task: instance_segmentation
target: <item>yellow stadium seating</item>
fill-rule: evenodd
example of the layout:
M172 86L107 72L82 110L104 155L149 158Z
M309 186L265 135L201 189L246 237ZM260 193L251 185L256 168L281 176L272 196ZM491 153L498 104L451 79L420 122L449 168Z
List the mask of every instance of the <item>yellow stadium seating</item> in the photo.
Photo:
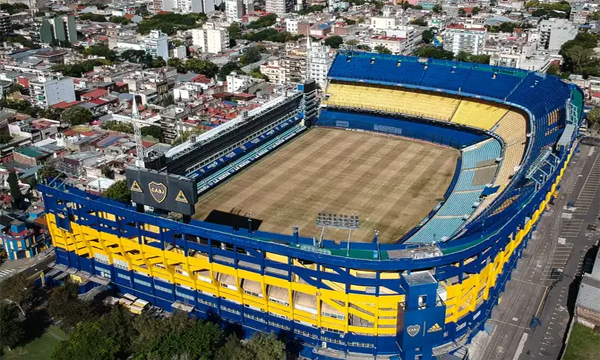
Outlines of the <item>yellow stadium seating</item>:
M489 130L505 115L508 110L506 106L485 103L463 99L457 109L452 119L453 122L478 128Z
M524 142L526 139L526 128L527 128L525 116L518 112L512 110L507 112L505 116L502 118L494 132L505 140L506 145L510 145L514 144L518 142Z
M330 83L327 90L330 98L323 100L323 104L350 107L356 107L375 110L382 110L416 116L421 116L438 120L448 121L451 117L460 102L459 99L431 94L379 87L348 85L336 83Z

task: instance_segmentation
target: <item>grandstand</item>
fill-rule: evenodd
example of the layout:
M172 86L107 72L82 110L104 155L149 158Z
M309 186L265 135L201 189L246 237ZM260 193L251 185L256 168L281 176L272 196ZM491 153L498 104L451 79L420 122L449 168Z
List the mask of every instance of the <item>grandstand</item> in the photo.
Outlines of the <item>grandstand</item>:
M197 317L218 316L225 323L241 324L247 336L260 330L294 335L303 346L300 356L312 359L368 358L427 359L459 352L485 326L540 217L553 196L578 143L577 131L583 108L583 91L553 76L494 66L360 52L339 52L332 64L318 118L307 117L313 95L289 96L238 121L241 137L225 128L173 150L165 166L174 172L196 178L201 196L196 207L196 219L176 221L163 214L117 203L69 187L40 185L58 262L72 273L108 278L116 288L170 310L184 307ZM325 229L322 239L314 217L320 211L360 216L360 226L347 242L348 229ZM236 218L247 226L216 221L214 213L226 218Z

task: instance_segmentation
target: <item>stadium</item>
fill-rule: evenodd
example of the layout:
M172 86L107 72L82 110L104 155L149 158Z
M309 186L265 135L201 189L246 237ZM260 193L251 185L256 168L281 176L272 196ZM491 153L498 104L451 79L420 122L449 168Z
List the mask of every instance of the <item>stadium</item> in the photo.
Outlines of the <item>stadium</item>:
M360 52L338 52L319 104L314 83L305 83L262 106L145 162L145 169L128 169L127 178L136 207L115 202L70 187L41 185L58 266L82 279L109 281L119 292L130 293L168 310L180 309L200 318L213 317L242 326L247 336L259 330L294 335L303 345L300 356L313 359L373 358L430 359L449 354L464 355L464 347L482 329L500 298L543 211L558 191L561 178L577 146L577 128L582 116L583 92L553 76L511 68ZM184 215L174 219L172 212Z

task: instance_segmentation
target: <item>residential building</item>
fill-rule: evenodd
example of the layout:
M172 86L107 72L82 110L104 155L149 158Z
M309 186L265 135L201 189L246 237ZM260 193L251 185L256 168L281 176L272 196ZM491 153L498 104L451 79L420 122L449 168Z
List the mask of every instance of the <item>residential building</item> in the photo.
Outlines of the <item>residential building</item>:
M207 22L202 29L193 29L192 34L193 44L199 47L201 52L210 53L219 53L230 47L229 46L229 39L228 30L219 26L212 22Z
M40 28L40 40L42 43L49 44L55 41L66 41L72 44L78 42L75 18L72 14L65 16L61 16L50 19L43 19Z
M333 61L333 56L330 47L322 45L320 46L310 46L308 54L309 59L308 62L308 78L314 80L323 90L326 84L327 74L331 65Z
M226 79L227 85L227 92L229 93L236 94L241 92L245 92L248 87L255 83L265 81L261 79L257 79L246 75L242 75L234 73L227 75Z
M207 13L215 10L215 0L161 0L160 7L162 11L170 11L184 14L191 13Z
M5 35L11 32L11 17L8 13L0 12L0 37Z
M378 30L382 30L395 28L398 24L398 19L394 17L372 17L371 20L370 27L373 29Z
M591 273L584 273L580 283L576 301L575 311L576 321L580 324L593 329L600 327L600 301L597 300L600 298L600 252L598 252L595 258Z
M158 57L163 58L166 62L169 57L168 40L168 36L164 33L159 30L151 30L149 35L142 39L141 48L145 51L150 54L154 57Z
M23 215L11 214L0 214L0 245L6 253L8 260L13 260L33 257L50 246L51 239L45 223L43 209L33 209L23 217Z
M254 11L253 4L252 0L225 0L225 10L226 18L228 23L237 22L241 21L244 15L248 14Z
M294 10L295 2L294 0L266 0L265 10L270 13L279 14L284 14L292 12Z
M74 86L73 78L56 76L40 76L37 78L30 81L30 88L31 100L34 105L45 107L61 102L72 102L76 100Z
M467 27L461 24L453 24L447 26L443 35L443 48L453 52L456 54L463 50L474 55L479 55L483 53L484 44L486 40L487 30L482 27Z
M552 19L542 20L539 25L540 34L539 43L539 47L552 51L558 51L564 43L575 38L578 32L577 27L574 23L565 19L553 18Z
M282 64L280 58L274 59L269 59L267 63L260 65L260 71L263 75L267 76L270 82L276 84L285 84L285 71Z

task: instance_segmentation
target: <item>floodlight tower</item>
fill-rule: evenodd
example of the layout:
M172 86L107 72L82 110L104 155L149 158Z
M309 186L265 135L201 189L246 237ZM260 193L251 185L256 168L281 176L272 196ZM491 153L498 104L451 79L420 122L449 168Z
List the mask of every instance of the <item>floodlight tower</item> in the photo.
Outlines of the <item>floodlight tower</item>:
M144 163L145 151L143 145L141 130L139 123L139 113L136 100L135 95L134 95L132 103L132 111L131 120L134 132L134 138L136 146L136 159L135 163L137 167L144 168Z

